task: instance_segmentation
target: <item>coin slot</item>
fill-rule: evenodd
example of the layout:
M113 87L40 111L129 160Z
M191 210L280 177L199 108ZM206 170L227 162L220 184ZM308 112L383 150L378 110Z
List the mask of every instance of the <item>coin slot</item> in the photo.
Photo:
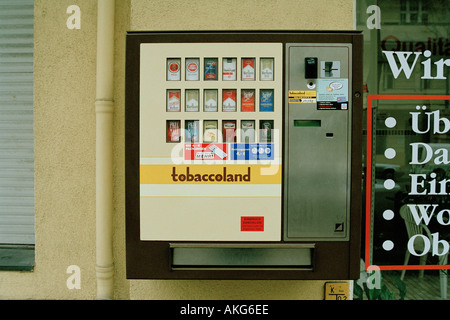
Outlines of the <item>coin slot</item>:
M307 79L317 79L317 75L318 65L317 67L318 58L316 57L305 57L305 74L304 78Z
M334 137L334 134L332 133L326 133L326 137L330 138Z

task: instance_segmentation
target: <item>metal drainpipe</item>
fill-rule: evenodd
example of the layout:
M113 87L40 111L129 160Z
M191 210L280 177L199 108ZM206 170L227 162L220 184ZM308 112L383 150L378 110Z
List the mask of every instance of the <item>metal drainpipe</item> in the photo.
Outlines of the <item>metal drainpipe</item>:
M96 123L96 266L97 288L97 299L102 300L113 299L114 275L113 242L113 225L112 221L113 215L113 126L114 104L113 96L114 74L114 26L115 0L98 0L97 43L96 97L95 103Z

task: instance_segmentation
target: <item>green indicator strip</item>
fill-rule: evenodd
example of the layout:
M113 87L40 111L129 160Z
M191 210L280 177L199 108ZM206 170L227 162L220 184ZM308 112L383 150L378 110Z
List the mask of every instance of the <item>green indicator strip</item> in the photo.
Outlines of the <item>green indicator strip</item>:
M321 127L321 120L294 120L294 127Z

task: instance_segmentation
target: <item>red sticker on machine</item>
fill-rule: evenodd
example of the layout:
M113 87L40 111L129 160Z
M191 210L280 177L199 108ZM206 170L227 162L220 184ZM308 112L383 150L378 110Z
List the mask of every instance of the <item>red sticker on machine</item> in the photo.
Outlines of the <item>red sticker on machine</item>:
M264 216L241 216L241 231L264 231Z

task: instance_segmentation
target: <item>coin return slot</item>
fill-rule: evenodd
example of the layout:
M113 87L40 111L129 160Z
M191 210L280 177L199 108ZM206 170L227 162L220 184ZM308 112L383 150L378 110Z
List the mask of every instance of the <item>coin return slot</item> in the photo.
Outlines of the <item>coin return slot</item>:
M326 137L331 138L335 135L332 133L326 133Z
M285 268L294 269L302 269L313 270L313 260L314 244L266 246L250 245L235 246L220 245L216 246L196 244L171 244L171 249L172 259L171 263L172 269L202 269L206 268L211 269L275 269Z

